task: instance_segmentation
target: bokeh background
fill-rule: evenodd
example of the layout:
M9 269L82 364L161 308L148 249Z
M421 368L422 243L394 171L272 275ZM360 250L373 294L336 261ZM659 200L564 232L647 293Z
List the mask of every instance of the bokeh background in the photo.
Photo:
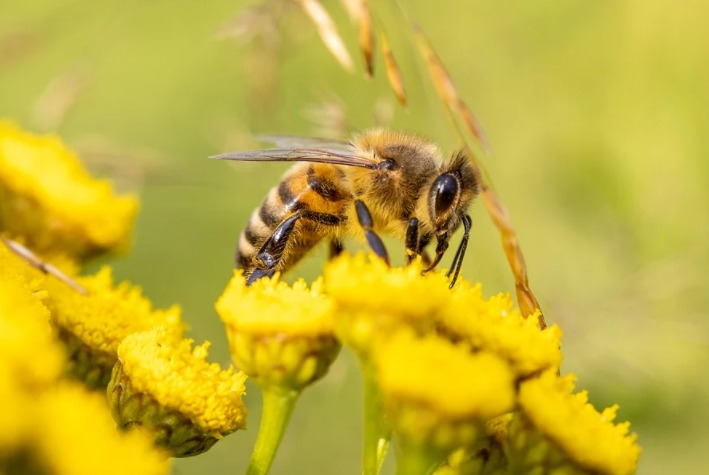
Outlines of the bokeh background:
M640 474L705 473L709 463L708 317L709 219L709 4L698 0L510 1L452 0L434 3L419 0L402 2L410 18L420 23L456 81L461 93L485 126L495 153L483 162L515 224L528 263L531 284L549 321L564 329L564 372L575 372L597 407L620 403L619 420L630 420L643 448ZM142 205L131 253L112 260L118 277L140 284L159 307L180 302L195 341L211 340L213 360L229 364L225 334L212 306L230 275L235 241L250 213L287 167L282 164L238 164L206 160L210 154L258 146L251 133L340 134L381 124L427 134L449 152L460 146L415 52L405 19L392 1L373 2L379 25L386 30L405 75L410 107L399 108L385 81L380 57L375 79L366 81L356 45L356 31L339 2L324 0L358 65L355 74L345 72L325 50L308 19L295 7L256 8L242 1L28 0L0 6L0 114L34 131L60 133L96 174L113 177L120 190L140 193ZM359 473L361 396L356 363L345 352L324 380L303 394L273 469L274 474ZM463 277L483 282L488 295L514 289L496 233L479 202L473 211L474 228ZM178 475L243 473L260 419L258 390L249 387L250 429L228 437L206 454L174 463ZM314 278L321 268L325 253L320 250L288 276Z

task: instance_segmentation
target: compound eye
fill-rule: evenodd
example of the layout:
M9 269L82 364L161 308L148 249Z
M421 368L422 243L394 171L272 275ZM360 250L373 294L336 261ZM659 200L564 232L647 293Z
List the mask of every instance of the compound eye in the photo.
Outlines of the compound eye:
M459 192L459 181L450 173L444 173L437 178L433 184L434 202L434 210L437 217L448 213L458 198Z

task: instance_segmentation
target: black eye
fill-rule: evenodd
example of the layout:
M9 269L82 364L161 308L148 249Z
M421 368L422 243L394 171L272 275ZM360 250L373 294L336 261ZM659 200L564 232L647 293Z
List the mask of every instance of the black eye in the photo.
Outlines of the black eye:
M459 184L457 179L450 173L444 173L436 179L433 185L432 193L434 194L434 209L437 216L447 213L458 197L459 191Z

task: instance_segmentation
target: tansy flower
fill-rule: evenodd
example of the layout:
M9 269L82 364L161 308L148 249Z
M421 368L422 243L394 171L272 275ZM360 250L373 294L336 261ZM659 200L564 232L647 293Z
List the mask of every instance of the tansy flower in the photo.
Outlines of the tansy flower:
M453 289L446 304L439 309L437 327L439 332L452 339L466 342L474 351L483 350L490 351L508 360L517 374L522 377L550 368L558 368L562 358L560 347L561 331L558 326L553 325L543 330L539 329L536 314L525 319L515 307L508 294L499 294L488 299L483 298L480 284L472 286L463 280Z
M236 273L216 304L216 309L226 326L233 361L262 388L271 386L299 390L323 376L339 352L339 345L334 336L333 302L322 291L322 282L318 279L309 290L304 281L298 281L292 286L280 281L278 277L261 279L249 287L245 286L245 280L240 273Z
M435 314L450 298L449 283L443 272L431 272L421 275L423 268L419 259L409 266L389 268L381 259L368 260L363 254L354 255L344 254L327 264L324 274L326 292L336 303L338 310L336 325L337 333L342 342L358 353L360 357L365 356L371 346L376 344L377 339L405 325L423 333L427 332L433 324Z
M382 403L386 417L401 440L402 452L399 462L399 473L428 473L443 461L446 456L458 447L468 447L484 438L486 421L512 409L515 397L514 374L506 361L488 352L471 353L463 346L453 344L438 336L417 337L410 331L402 330L383 342L374 354L377 379L382 397Z
M0 121L0 230L23 236L28 247L40 253L59 252L82 258L125 247L128 243L137 208L137 200L129 196L116 196L108 182L94 179L85 171L75 154L65 147L59 138L52 136L38 136L25 132L8 121Z
M0 361L18 384L29 389L45 386L55 381L60 375L65 363L64 354L60 345L55 340L49 322L49 313L42 300L44 293L40 290L43 281L43 277L0 245Z
M204 452L225 436L235 431L246 427L246 410L242 401L245 390L244 384L246 376L230 367L224 371L217 363L210 363L206 361L209 342L191 349L192 340L182 339L174 328L162 326L145 332L133 334L125 338L118 349L119 360L115 367L108 389L108 394L114 417L121 427L143 426L153 432L156 442L170 451L173 456L191 456Z
M41 301L41 294L38 290L41 279L28 280L27 265L11 254L0 245L0 402L0 454L11 452L24 442L31 427L26 415L37 395L56 381L62 373L65 363L64 354L60 345L54 340L49 322L49 313ZM2 467L2 456L0 455L0 472Z
M160 475L169 473L169 463L166 454L156 450L147 434L136 431L128 434L117 431L106 406L105 399L96 393L88 393L81 385L65 383L47 391L33 403L34 412L25 415L33 421L33 433L27 449L30 455L23 460L32 464L27 468L40 470L32 473L50 473L60 475L125 475ZM17 473L31 473L21 470Z
M554 371L548 371L539 377L522 382L519 393L520 414L515 416L510 424L508 436L510 463L513 469L527 472L553 466L560 470L564 467L564 473L585 474L629 475L635 472L640 451L636 441L637 435L629 433L629 423L613 424L618 406L610 407L599 413L589 404L586 391L573 394L573 376L557 377Z
M76 277L76 281L90 293L84 296L56 279L46 279L45 285L49 293L47 305L50 310L53 323L57 328L60 337L67 347L69 355L68 373L85 382L90 388L105 389L111 374L112 368L117 359L116 353L118 346L125 337L133 333L147 330L159 325L173 326L179 331L183 330L179 307L174 306L166 310L154 310L150 301L141 295L141 289L127 282L114 285L110 268L104 267L95 276Z
M263 409L258 438L252 455L247 473L254 475L267 473L272 462L300 393L307 386L323 376L338 354L340 346L334 336L333 303L322 291L322 280L317 280L310 289L302 280L291 286L279 280L279 276L260 279L247 288L243 274L236 272L216 304L216 309L226 326L233 361L263 390Z

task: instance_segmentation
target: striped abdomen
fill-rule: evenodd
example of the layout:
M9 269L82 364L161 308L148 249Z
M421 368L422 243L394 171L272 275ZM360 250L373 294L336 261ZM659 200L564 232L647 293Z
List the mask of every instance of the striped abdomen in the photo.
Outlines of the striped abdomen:
M245 229L240 235L236 259L236 266L244 270L245 276L249 276L257 266L257 261L262 264L263 258L257 259L260 250L282 222L297 213L300 217L296 222L292 231L285 240L283 251L273 268L278 271L285 271L291 267L322 239L339 237L340 227L345 223L348 206L351 206L352 198L344 173L336 166L325 164L298 163L288 171L279 185L271 189L259 208L253 212Z

